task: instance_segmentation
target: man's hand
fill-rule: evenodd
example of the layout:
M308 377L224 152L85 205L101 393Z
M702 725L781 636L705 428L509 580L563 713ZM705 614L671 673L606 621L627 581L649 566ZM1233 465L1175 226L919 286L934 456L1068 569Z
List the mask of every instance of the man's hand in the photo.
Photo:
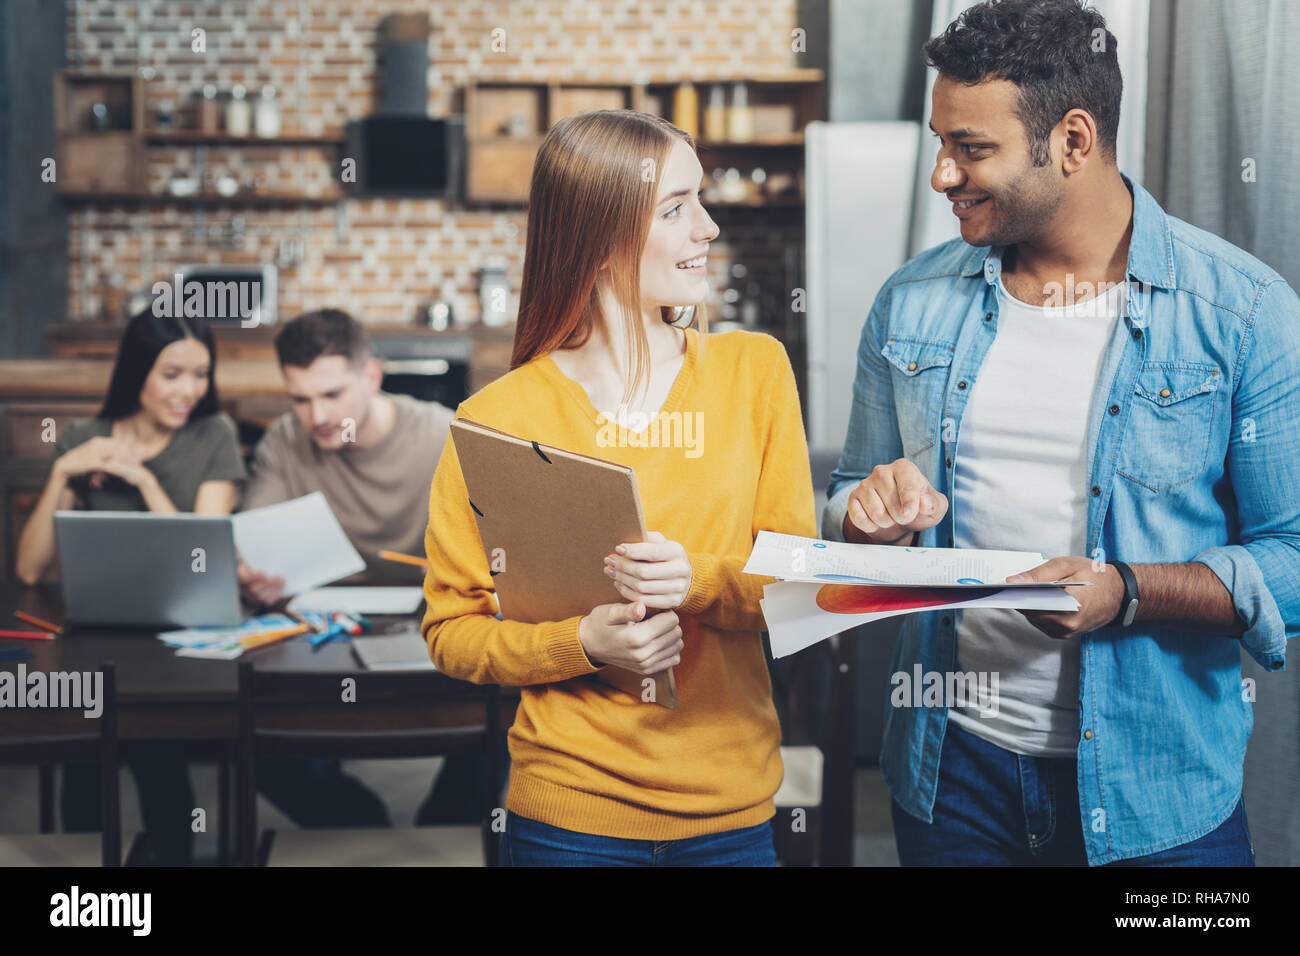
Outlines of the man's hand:
M842 530L846 541L853 543L884 544L906 544L912 539L913 533L933 527L942 520L948 509L948 498L933 488L911 459L901 458L887 465L878 465L850 494Z
M1090 581L1091 586L1069 588L1068 592L1081 605L1075 612L1045 611L1020 611L1028 621L1049 637L1060 639L1067 639L1108 625L1119 613L1124 594L1123 581L1118 571L1111 565L1102 565L1100 571L1095 570L1094 562L1087 557L1056 557L1033 569L1007 578L1007 584L1050 581Z
M258 607L266 607L277 603L283 595L284 578L280 576L271 576L248 567L242 560L237 565L237 575L241 591L248 602Z

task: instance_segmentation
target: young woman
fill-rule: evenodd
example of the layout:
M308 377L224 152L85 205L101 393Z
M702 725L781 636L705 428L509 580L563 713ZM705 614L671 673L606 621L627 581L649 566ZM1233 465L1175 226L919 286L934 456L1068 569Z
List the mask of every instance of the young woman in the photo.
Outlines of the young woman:
M21 535L16 569L22 582L35 585L56 557L53 512L72 508L229 514L236 503L238 482L246 476L232 420L219 411L214 380L215 354L211 333L200 319L158 317L147 311L130 320L121 340L106 400L97 418L57 424L56 456L43 492ZM179 743L152 743L135 747L127 759L139 786L142 816L157 862L173 865L189 862L192 848L191 814L196 801ZM66 831L92 831L99 828L98 781L93 765L65 764L60 806Z
M632 111L594 111L563 119L545 137L534 166L520 308L511 371L460 405L461 416L536 441L628 465L635 470L651 542L621 544L605 561L611 601L580 617L539 624L496 619L491 578L453 442L444 448L431 488L424 629L432 659L442 672L470 681L521 686L521 705L508 737L512 762L502 860L507 865L614 864L773 865L772 798L781 782L780 735L760 634L762 579L741 573L759 529L814 536L815 520L808 455L793 372L781 343L768 335L739 331L708 337L687 325L708 291L704 261L717 228L698 201L703 172L689 135L657 117ZM592 678L606 664L647 675L675 665L677 709L643 702Z
M72 509L230 514L237 500L237 485L246 475L239 451L234 423L219 410L213 376L215 353L211 333L201 320L155 316L149 310L133 318L123 334L105 402L96 419L56 424L56 456L42 494L20 537L16 573L27 585L36 583L56 557L53 512Z

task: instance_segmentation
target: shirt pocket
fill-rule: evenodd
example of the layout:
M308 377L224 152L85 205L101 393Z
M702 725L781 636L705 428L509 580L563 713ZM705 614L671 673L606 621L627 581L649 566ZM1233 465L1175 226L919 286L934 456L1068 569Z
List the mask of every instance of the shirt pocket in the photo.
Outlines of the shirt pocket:
M1187 362L1144 363L1138 375L1132 405L1119 458L1118 472L1127 478L1157 492L1196 478L1206 469L1213 430L1217 389L1222 377L1214 365Z
M953 343L940 341L891 336L880 351L892 367L895 412L898 418L904 453L918 461L918 467L925 469L925 460L914 457L934 449L954 350Z

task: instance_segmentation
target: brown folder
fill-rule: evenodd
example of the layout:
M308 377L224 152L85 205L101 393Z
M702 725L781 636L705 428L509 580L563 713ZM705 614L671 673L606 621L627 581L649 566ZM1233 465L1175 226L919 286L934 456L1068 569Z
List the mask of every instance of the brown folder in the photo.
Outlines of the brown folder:
M625 601L603 570L603 560L619 544L647 540L635 472L629 467L529 441L462 418L451 422L452 435L503 618L531 623L563 620L588 614L595 606ZM604 666L596 675L599 679L642 700L649 700L653 680L653 702L674 709L678 702L671 667L649 678L612 666Z

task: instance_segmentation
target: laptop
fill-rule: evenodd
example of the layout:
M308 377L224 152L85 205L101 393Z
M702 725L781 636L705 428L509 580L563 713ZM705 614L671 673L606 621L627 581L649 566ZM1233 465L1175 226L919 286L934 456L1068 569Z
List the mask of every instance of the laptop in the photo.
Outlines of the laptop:
M54 516L66 620L74 623L144 627L187 627L237 625L243 620L238 591L232 524L230 516L100 511L56 511Z

